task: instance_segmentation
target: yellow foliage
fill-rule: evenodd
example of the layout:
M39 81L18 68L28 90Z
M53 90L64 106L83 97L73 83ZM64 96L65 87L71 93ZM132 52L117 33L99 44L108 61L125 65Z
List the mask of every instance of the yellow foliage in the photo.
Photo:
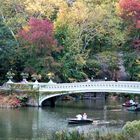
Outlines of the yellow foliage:
M79 55L78 55L75 60L78 65L85 65L86 63L86 59L83 57Z
M120 7L119 3L116 3L116 10L117 14L121 14L122 13L122 9Z
M26 32L28 32L30 30L30 26L23 26L23 30Z
M63 0L36 0L38 1L31 0L27 0L24 2L26 10L30 13L35 14L33 13L37 13L39 14L47 17L48 18L52 18L50 17L54 14L55 10L59 10L59 8L66 5L66 2Z
M69 7L66 5L62 7L61 6L58 14L57 22L56 20L55 25L55 26L59 26L61 23L61 25L64 24L70 24L68 25L73 24L71 25L79 24L83 22L87 19L88 15L88 9L85 5L84 3L77 1L76 2L75 1L71 7Z
M136 62L139 66L140 64L140 59L137 59Z

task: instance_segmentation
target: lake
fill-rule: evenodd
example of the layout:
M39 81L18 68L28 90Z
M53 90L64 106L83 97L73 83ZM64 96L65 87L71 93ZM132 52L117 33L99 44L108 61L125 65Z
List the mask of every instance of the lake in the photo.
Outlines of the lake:
M15 138L19 139L21 138L25 139L25 138L29 139L34 138L40 138L55 132L58 131L64 130L69 131L75 130L87 132L96 130L105 131L107 127L107 129L113 131L119 131L127 121L138 120L140 119L140 113L129 112L124 108L121 107L122 102L121 101L109 100L106 101L98 99L100 100L89 100L67 101L58 101L55 108L45 107L41 108L33 107L26 107L14 109L5 109L1 108L0 111L0 138L2 139ZM115 122L115 124L109 124L99 125L93 124L77 126L78 125L68 125L67 119L75 116L80 113L83 113L86 112L89 118L92 118L96 120L103 120L111 122Z

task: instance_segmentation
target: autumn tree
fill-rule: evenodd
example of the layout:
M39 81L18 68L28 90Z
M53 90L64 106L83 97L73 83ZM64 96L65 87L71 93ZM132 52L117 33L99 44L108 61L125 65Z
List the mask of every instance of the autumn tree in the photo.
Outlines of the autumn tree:
M135 49L140 50L140 1L138 0L121 0L119 1L120 13L121 17L124 19L127 24L126 26L128 26L128 32L130 39L128 38L130 46L131 46Z
M26 70L30 72L39 72L44 74L50 71L53 72L57 72L59 65L56 60L57 60L59 54L62 48L63 47L60 47L54 37L54 34L53 23L47 19L41 20L42 19L30 18L30 19L27 26L23 27L23 29L19 31L19 37L24 39L22 40L27 42L23 42L23 46L26 53L25 56L28 57L28 60L26 60Z
M120 8L121 12L120 10L121 13L120 13L122 17L126 19L126 20L130 20L136 25L138 21L140 18L140 1L138 0L120 0L119 3Z

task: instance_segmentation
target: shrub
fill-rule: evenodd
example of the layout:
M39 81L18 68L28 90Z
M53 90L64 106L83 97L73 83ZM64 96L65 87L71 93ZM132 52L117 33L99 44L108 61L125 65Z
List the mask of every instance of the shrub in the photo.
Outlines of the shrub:
M136 139L134 138L139 137L140 139L139 135L140 129L140 121L133 121L131 122L127 122L125 126L124 125L122 133L128 138Z

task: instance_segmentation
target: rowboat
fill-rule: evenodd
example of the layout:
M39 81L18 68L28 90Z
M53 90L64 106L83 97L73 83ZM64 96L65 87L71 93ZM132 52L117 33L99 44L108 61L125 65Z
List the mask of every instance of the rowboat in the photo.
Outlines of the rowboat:
M134 107L132 106L136 107L139 105L137 103L133 104L123 103L122 106L127 107Z
M135 112L140 111L140 107L131 107L126 109L129 111L134 111Z
M68 124L89 124L93 122L93 120L91 119L82 119L80 120L76 118L72 118L68 119Z

